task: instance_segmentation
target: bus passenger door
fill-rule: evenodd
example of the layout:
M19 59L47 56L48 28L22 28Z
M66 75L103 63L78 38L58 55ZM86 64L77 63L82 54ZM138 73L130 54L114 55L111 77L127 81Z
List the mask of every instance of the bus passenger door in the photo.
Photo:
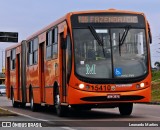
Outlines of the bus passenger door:
M16 68L16 77L17 81L16 79L17 91L17 100L20 100L20 54L15 55L17 56L16 59L17 59Z
M41 102L45 102L45 94L44 90L45 92L44 86L45 88L45 82L44 67L44 43L40 43L39 50L40 50L39 53L40 53L39 58L39 75L40 79L39 77L40 81L40 92Z
M62 47L61 45L62 51L62 88L63 102L67 102L67 90L69 82L71 71L71 62L72 64L71 60L72 62L71 53L71 46L70 35L68 32L68 36L67 34L65 39L61 34L61 43Z
M67 86L66 81L66 49L62 49L62 54L61 52L62 56L62 61L61 59L62 63L61 66L62 64L62 88L63 102L66 102L66 84ZM60 36L61 41L61 45L65 43L63 42L65 42L63 37L63 33L61 33Z
M7 57L7 62L6 66L7 64L6 71L6 81L7 79L6 84L6 94L8 98L12 98L9 96L11 95L10 92L10 70L11 72L10 67L10 59L11 61L10 57Z
M70 69L67 69L70 67L67 67L72 65L68 64L70 62L68 62L70 58L69 57L70 54L68 52L68 47L69 47L67 42L69 41L67 40L69 35L68 33L67 24L68 23L64 22L58 25L58 31L60 43L60 49L61 47L59 55L60 60L59 58L60 64L60 85L61 89L60 96L62 96L61 98L61 102L66 103L68 102L67 95L68 86L69 80L68 81L69 77Z
M26 49L27 51L26 47L27 48L25 39L23 42L22 40L22 46L21 50L22 48L21 53L21 91L22 99L22 103L26 103L27 101L26 86Z

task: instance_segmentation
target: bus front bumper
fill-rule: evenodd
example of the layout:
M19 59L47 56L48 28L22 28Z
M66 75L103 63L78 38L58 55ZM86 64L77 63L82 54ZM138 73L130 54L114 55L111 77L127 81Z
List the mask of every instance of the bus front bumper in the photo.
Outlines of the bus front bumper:
M133 103L144 102L150 102L151 96L151 87L150 87L143 89L134 91L122 92L91 92L83 91L70 87L69 88L68 99L68 103L69 105L80 104L106 104L127 102Z

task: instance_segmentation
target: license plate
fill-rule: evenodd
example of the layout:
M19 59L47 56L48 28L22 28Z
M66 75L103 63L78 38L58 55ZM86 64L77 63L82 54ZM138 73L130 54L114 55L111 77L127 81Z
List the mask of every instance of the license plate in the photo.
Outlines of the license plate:
M120 95L118 94L108 94L107 97L107 99L119 99L120 97Z

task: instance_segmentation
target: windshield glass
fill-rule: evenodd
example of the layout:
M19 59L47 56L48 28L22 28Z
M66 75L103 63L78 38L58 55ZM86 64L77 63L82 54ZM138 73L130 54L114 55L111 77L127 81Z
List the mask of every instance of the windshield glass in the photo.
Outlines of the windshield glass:
M97 28L92 28L92 31L90 28L86 28L88 29L73 29L74 39L75 62L76 73L81 76L89 78L111 79L112 78L130 78L135 77L142 76L147 73L147 52L145 36L145 30L143 29L135 29L131 28L126 30L126 28L106 29ZM94 32L93 29L95 30ZM96 40L99 39L101 40Z

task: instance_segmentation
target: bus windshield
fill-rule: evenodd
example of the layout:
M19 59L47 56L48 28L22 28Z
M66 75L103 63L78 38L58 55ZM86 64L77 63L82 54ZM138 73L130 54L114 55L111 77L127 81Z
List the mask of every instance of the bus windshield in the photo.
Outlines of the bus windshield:
M74 42L75 64L75 69L77 74L85 78L105 79L120 78L133 78L145 75L147 72L147 51L146 42L145 29L130 28L92 28L92 30L89 26L89 28L77 29L73 29ZM93 34L93 32L95 33L97 34Z

